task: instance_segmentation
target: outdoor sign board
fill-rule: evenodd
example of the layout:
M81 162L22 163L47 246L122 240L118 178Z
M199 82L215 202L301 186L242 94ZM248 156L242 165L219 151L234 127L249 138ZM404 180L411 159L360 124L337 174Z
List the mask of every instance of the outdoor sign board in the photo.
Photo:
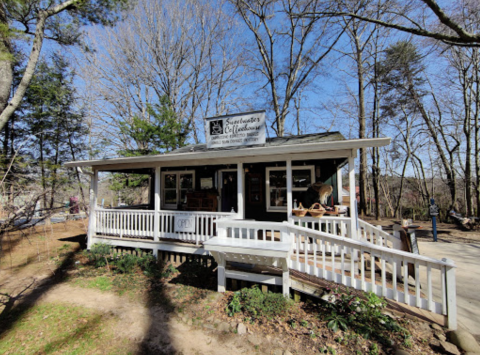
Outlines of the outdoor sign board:
M175 218L175 232L189 232L194 233L195 231L195 217L193 214L189 214L183 215L184 214L180 215L176 215Z
M208 149L236 146L247 146L252 145L265 144L266 139L265 132L265 111L255 111L257 112L244 113L232 115L222 116L206 119L207 127L206 131L207 135L206 140Z

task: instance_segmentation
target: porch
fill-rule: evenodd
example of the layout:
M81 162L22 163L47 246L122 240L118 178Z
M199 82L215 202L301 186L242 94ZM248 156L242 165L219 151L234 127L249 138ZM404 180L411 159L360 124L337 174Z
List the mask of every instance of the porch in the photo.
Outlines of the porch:
M68 167L89 166L93 169L90 195L91 217L89 221L88 247L100 242L125 247L149 249L156 255L161 251L190 254L213 255L218 265L218 291L224 291L227 278L252 281L282 286L284 295L289 295L290 287L306 293L306 288L290 277L291 270L365 291L370 291L402 303L447 316L449 328L456 328L454 265L447 261L440 261L400 251L400 237L383 231L358 219L356 211L354 158L359 147L383 146L389 143L389 139L346 140L336 132L315 135L270 139L262 146L210 150L204 145L186 147L164 155L69 163ZM151 175L151 191L146 210L124 208L118 209L105 209L98 206L98 180L100 172L141 172ZM314 183L329 184L333 193L327 200L327 206L341 205L346 202L349 214L337 216L325 215L321 218L293 216L292 211L296 203L305 202L310 188ZM349 194L347 202L342 198L342 170L347 170ZM255 273L252 265L276 268L277 274ZM432 296L432 282L440 283L443 295L438 300ZM427 285L420 285L420 272L428 275ZM248 267L241 270L231 268L234 264Z

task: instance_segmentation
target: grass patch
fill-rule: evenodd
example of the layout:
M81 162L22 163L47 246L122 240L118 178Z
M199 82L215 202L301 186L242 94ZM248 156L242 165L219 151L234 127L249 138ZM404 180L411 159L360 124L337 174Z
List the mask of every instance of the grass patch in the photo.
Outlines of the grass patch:
M108 277L104 276L99 276L91 280L88 281L87 286L89 288L94 288L98 289L102 291L107 291L111 289L112 289L112 282Z
M0 354L32 354L36 353L47 354L55 354L59 353L72 355L79 354L95 353L102 348L102 353L111 354L124 352L118 347L112 347L113 335L104 324L109 321L94 311L85 308L59 304L35 305L28 309L16 308L2 317L3 323L15 324L11 329L0 329L5 331L0 338ZM11 317L16 321L4 322Z

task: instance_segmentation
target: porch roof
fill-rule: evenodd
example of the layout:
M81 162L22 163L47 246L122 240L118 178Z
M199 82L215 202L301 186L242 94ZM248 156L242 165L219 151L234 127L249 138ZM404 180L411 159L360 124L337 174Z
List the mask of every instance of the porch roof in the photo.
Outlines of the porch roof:
M204 164L208 160L214 160L218 163L225 162L233 165L236 161L266 159L271 160L276 156L282 159L286 156L308 159L304 154L318 154L322 152L327 152L322 158L328 158L328 152L338 151L332 158L352 156L352 151L362 148L387 146L392 138L376 138L347 140L338 132L327 132L323 133L295 136L268 138L265 145L232 147L207 149L206 144L189 145L165 154L118 158L95 160L73 161L65 163L65 167L82 167L86 166L108 168L123 166L151 166L179 164L190 164L195 165Z

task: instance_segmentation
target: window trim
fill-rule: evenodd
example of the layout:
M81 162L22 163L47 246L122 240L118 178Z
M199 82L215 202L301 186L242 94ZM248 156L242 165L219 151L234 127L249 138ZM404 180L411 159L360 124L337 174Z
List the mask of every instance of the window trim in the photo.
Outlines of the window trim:
M176 170L172 171L161 171L161 208L169 209L173 209L177 210L180 203L181 194L180 177L181 174L192 174L193 183L192 184L192 189L195 190L195 170ZM177 174L176 183L176 191L177 199L176 204L165 204L165 174ZM173 190L173 188L169 188L166 190Z
M266 208L267 212L288 212L288 206L271 206L270 201L270 171L287 171L287 166L281 167L266 167L266 177L265 181L266 185L266 194L265 198L266 204ZM315 165L303 165L301 166L292 166L292 180L294 174L293 174L295 170L310 170L311 174L311 183L315 183ZM308 187L294 187L292 184L292 191L307 191ZM285 186L286 192L287 190L287 186Z

